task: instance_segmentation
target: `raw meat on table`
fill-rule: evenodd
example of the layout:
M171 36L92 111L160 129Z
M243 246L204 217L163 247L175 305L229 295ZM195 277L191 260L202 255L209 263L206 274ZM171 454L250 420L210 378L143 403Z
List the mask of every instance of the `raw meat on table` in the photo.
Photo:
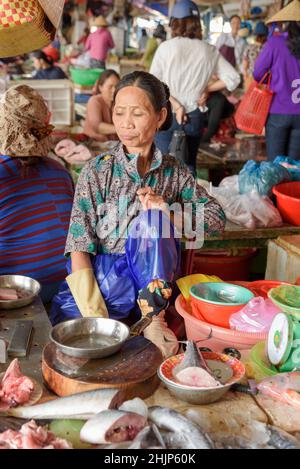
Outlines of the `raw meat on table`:
M31 392L34 390L34 385L30 378L26 377L21 373L19 364L18 359L14 359L6 371L2 380L0 383L0 411L6 410L12 407L27 403L29 401Z
M7 430L0 434L0 449L72 449L71 444L65 440L57 437L45 427L37 426L35 421L31 420L30 422L23 425L19 431Z
M16 290L11 288L0 288L0 300L16 300L18 299L18 295Z

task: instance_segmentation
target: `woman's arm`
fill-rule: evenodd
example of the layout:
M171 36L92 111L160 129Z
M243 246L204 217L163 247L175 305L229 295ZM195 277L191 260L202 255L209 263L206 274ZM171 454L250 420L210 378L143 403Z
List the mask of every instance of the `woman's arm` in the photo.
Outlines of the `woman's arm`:
M213 84L210 88L210 92L219 91L226 88L230 91L234 91L240 83L241 79L239 74L229 62L219 53L218 54L217 61L215 69L213 73L218 77L218 81Z
M255 63L254 74L253 74L256 81L260 81L264 76L265 74L271 70L273 61L273 50L271 46L269 40L264 46L262 50Z
M113 134L115 133L115 129L113 125L103 122L101 105L95 96L90 99L88 103L87 108L86 118L84 124L84 133L90 137L98 141L106 141L106 135Z
M184 106L175 98L171 96L170 95L170 100L172 107L173 112L179 125L186 122L187 120L186 111Z
M76 271L88 268L91 270L92 266L89 253L83 252L72 252L71 255L72 273L76 272Z
M219 91L224 91L222 90L226 89L226 83L222 80L219 79L213 83L209 85L208 84L207 91L209 93L211 93Z
M249 60L245 58L244 57L242 68L243 66L243 73L246 78L248 76L249 64Z
M98 130L99 128L99 133L104 135L115 134L116 132L115 128L113 124L109 124L104 122L101 122L99 125Z
M186 209L184 220L185 225L184 233L186 237L195 235L199 242L204 237L215 236L219 235L224 231L226 219L223 209L216 199L209 195L205 189L197 183L186 166L181 166L179 170L179 186L178 197L182 207Z

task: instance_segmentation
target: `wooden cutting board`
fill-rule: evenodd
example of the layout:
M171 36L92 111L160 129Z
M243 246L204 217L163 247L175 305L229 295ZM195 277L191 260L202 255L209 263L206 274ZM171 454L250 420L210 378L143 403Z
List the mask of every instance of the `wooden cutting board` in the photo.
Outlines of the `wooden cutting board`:
M64 354L52 343L47 344L43 351L42 360L42 370L45 382L48 387L59 396L65 396L94 389L105 388L118 388L126 390L126 398L131 399L137 397L144 399L152 395L159 385L159 380L157 376L157 370L163 359L160 350L151 342L141 336L131 338L125 342L122 348L118 353L106 358L89 360L70 357Z

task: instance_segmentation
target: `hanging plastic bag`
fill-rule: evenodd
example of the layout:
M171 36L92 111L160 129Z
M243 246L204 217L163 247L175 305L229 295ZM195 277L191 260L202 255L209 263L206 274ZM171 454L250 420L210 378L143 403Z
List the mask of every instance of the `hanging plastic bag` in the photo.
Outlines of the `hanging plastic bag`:
M287 169L291 176L292 181L300 181L300 161L293 160L292 158L282 156L278 156L274 161L275 164L278 164L282 166L286 169Z
M276 164L272 162L262 162L260 163L250 160L245 165L239 174L238 178L239 182L239 190L240 194L256 192L262 196L271 196L273 187L282 182L288 182L291 180L291 176L288 170L279 164Z
M254 333L267 333L275 316L280 312L280 309L274 305L272 301L268 299L264 299L263 297L256 297L251 299L247 305L241 310L237 313L233 314L230 318L229 322L231 330L236 330L241 332Z

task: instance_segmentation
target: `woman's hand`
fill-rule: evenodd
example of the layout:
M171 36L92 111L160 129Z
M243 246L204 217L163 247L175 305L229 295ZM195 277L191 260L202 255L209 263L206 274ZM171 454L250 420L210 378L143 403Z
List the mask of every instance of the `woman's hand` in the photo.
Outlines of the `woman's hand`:
M174 113L175 111L175 116L178 124L181 125L186 123L188 119L187 118L186 112L184 106L180 105L179 107L175 108Z
M137 194L142 205L144 210L155 209L161 210L169 214L168 205L162 196L156 194L151 187L145 187L145 188L138 189Z
M206 105L207 100L209 96L209 94L207 90L205 90L200 97L198 101L198 106L201 107L205 107Z

